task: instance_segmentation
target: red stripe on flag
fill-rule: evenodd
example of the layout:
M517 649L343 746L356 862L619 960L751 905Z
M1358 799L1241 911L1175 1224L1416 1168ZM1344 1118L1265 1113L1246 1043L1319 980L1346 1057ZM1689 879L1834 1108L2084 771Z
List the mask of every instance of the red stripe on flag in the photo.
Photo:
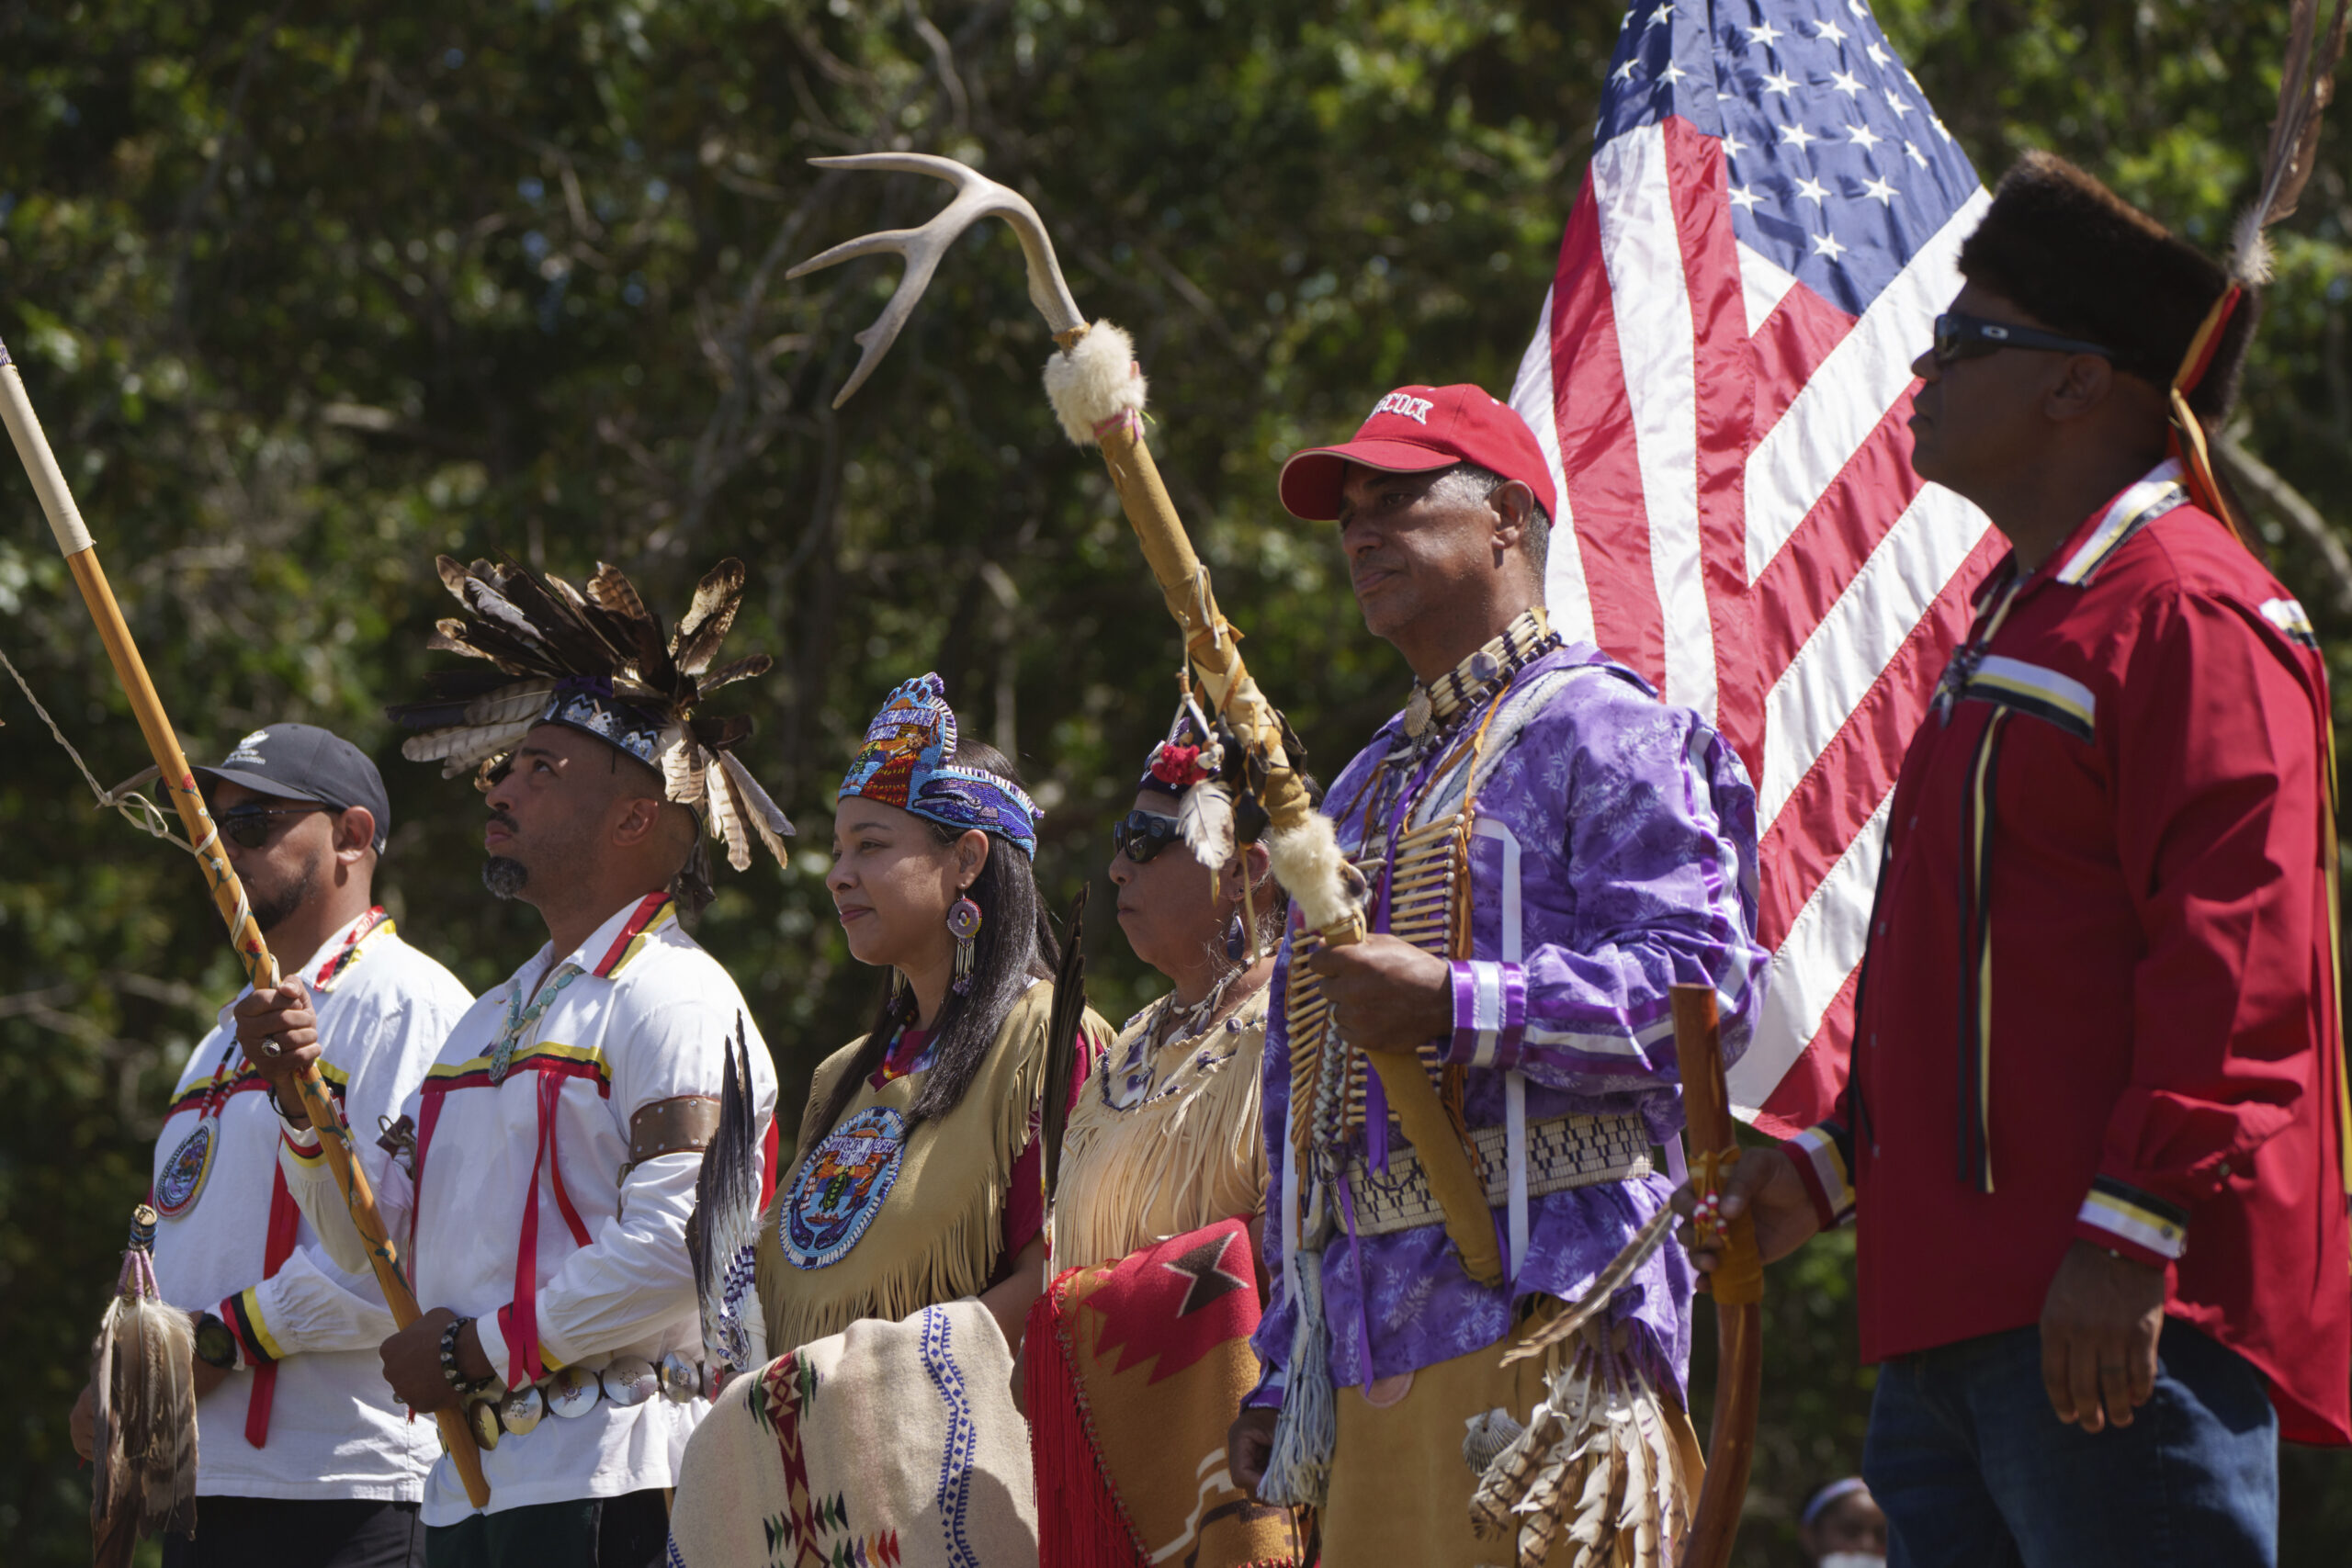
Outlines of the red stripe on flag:
M1664 626L1650 557L1650 536L1608 278L1600 246L1599 203L1589 171L1583 191L1573 207L1564 237L1555 288L1552 327L1555 422L1577 548L1583 562L1598 644L1657 685L1664 683Z
M1757 379L1756 431L1760 434L1772 428L1829 354L1852 330L1855 319L1825 299L1801 282L1792 286L1752 337Z
M1746 310L1721 141L1675 116L1663 123L1676 224L1694 330L1697 491L1702 570L1717 668L1717 727L1751 766L1760 761L1763 697L1770 682L1769 670L1754 659L1750 601L1746 583L1744 479L1747 454L1758 428L1752 420L1755 366L1745 339Z
M1848 720L1804 776L1759 842L1758 937L1776 951L1800 910L1891 787L1911 738L1928 708L1935 681L1972 615L1969 594L2007 547L1997 535L1988 534L1905 638Z
M1821 1120L1834 1104L1846 1081L1860 965L1847 976L1815 1034L1789 1066L1756 1114L1754 1124L1770 1136L1787 1139Z
M1755 657L1775 674L1788 665L1922 487L1908 463L1912 441L1906 425L1911 405L1908 394L1880 423L1766 568L1756 584Z

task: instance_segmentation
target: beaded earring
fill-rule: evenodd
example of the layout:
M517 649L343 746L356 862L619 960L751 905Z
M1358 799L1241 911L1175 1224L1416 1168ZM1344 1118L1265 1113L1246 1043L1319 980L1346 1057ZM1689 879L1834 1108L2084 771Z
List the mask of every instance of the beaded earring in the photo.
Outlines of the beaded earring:
M1249 933L1241 914L1237 910L1230 920L1224 935L1225 953L1230 961L1238 964L1245 960L1249 951Z
M946 924L957 945L954 964L953 992L960 996L969 992L975 956L975 940L983 924L983 913L979 906L967 896L960 897L947 912Z

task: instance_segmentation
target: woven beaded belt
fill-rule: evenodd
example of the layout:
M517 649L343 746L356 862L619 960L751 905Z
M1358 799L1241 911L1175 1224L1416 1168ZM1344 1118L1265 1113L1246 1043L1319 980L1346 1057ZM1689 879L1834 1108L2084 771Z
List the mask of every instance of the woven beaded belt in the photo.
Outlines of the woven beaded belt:
M1532 1199L1565 1190L1645 1177L1651 1172L1649 1135L1642 1117L1633 1113L1597 1116L1574 1113L1527 1124L1528 1194ZM1351 1155L1345 1175L1352 1205L1352 1228L1357 1235L1385 1235L1444 1223L1444 1215L1431 1191L1419 1156L1409 1146L1392 1140L1385 1169L1370 1168L1360 1151ZM1505 1127L1492 1126L1473 1130L1470 1143L1477 1157L1490 1207L1502 1208L1510 1199Z
M715 1395L716 1370L673 1352L657 1364L637 1356L620 1356L600 1370L579 1367L564 1367L532 1384L514 1390L500 1389L469 1397L464 1404L468 1420L481 1449L494 1449L503 1436L520 1436L533 1430L548 1414L568 1418L584 1416L603 1402L625 1408L645 1403L659 1395L679 1404Z

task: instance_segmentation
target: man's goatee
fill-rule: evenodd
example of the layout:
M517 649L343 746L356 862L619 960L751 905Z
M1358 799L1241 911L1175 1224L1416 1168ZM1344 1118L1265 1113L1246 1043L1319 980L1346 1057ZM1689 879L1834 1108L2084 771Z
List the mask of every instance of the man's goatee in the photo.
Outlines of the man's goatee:
M519 862L507 857L492 856L486 861L481 874L483 885L490 893L501 899L514 899L528 881L527 868Z

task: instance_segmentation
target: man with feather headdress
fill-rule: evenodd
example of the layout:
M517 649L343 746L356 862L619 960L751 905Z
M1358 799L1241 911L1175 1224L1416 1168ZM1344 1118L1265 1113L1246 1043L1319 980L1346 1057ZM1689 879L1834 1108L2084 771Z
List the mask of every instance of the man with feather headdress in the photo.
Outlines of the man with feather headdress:
M707 575L673 637L619 571L602 565L582 590L506 565L444 560L441 576L470 615L441 622L433 645L489 661L488 672L440 671L431 698L390 710L417 734L404 753L474 774L487 802L485 886L539 908L550 942L462 1018L388 1137L401 1150L380 1177L379 1206L394 1236L409 1235L412 1279L427 1313L380 1347L385 1376L398 1397L421 1412L462 1407L481 1446L489 1509L474 1513L446 1458L427 1479L423 1514L434 1564L540 1563L635 1568L658 1562L668 1530L663 1493L712 1387L686 1235L702 1152L726 1120L756 1145L772 1138L776 1081L768 1053L731 978L679 925L678 913L707 899L702 827L744 869L755 840L782 862L788 822L732 752L749 721L694 716L710 690L769 668L763 655L711 669L744 590L743 566L729 559ZM281 1160L290 1190L337 1258L360 1268L365 1255L306 1122L291 1118ZM303 997L283 990L240 1027L252 1061L273 1078L286 1078L314 1039ZM774 1145L752 1167L773 1174Z
M2266 1564L2278 1559L2278 1442L2352 1443L2352 1281L2347 1281L2346 1110L2338 1007L2331 712L2326 663L2303 610L2245 545L2206 460L2205 425L2226 416L2265 271L2259 222L2282 212L2273 183L2225 269L2061 159L2033 152L2008 174L1958 260L1964 284L1917 364L1914 468L1981 504L2012 547L1979 592L1978 613L1902 763L1857 1004L1854 1057L1836 1113L1767 1157L1741 1159L1722 1196L1726 1215L1750 1210L1768 1260L1826 1226L1856 1221L1861 1353L1881 1363L1862 1469L1890 1523L1893 1563Z

